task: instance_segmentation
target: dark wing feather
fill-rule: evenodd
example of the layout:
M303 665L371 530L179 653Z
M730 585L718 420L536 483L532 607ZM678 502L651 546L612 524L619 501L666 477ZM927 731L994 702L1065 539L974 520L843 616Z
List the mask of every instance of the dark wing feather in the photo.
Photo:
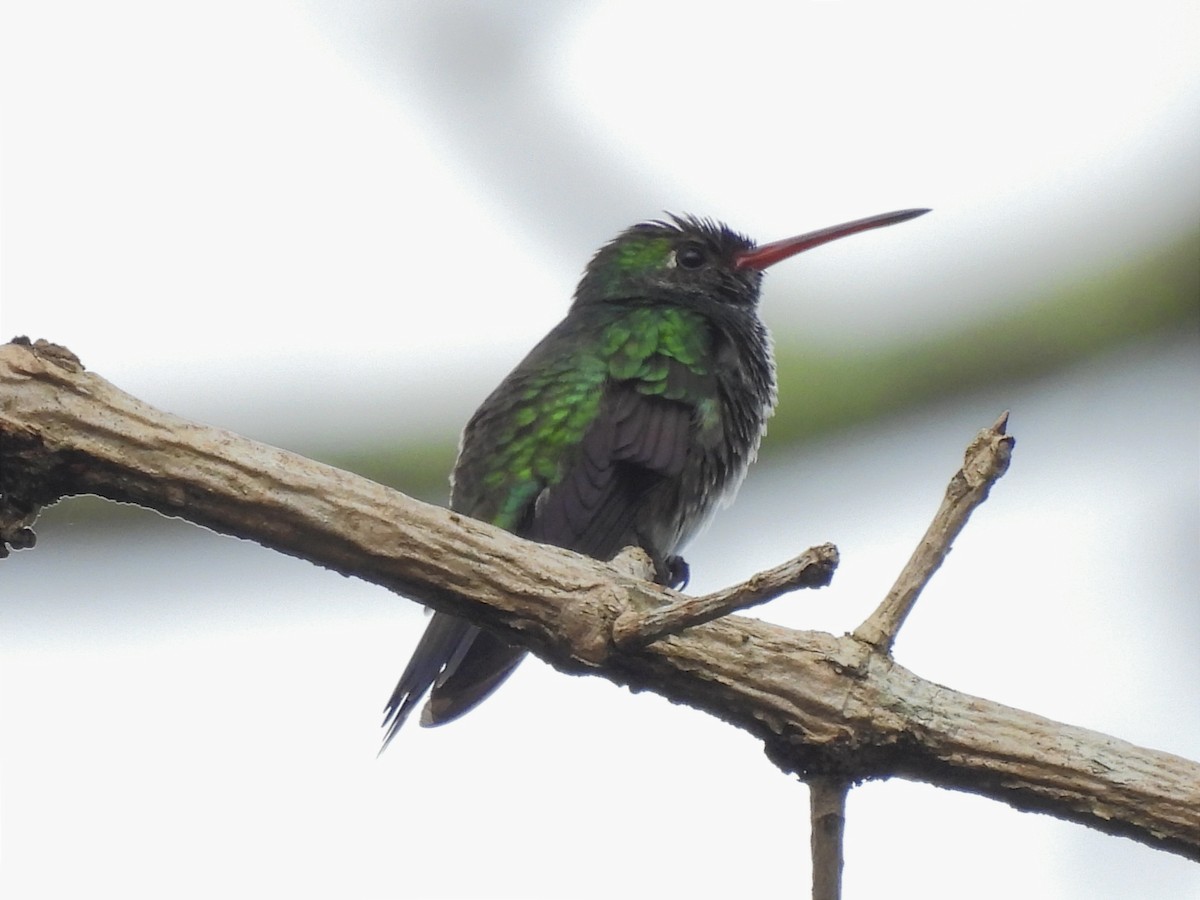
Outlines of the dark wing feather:
M601 559L609 559L627 545L643 545L648 536L639 532L641 508L649 492L665 480L679 475L685 462L694 412L687 404L640 393L631 382L613 386L602 404L600 415L585 434L574 463L556 484L544 490L538 498L528 536L534 540L561 546ZM659 562L674 548L647 546L646 550Z

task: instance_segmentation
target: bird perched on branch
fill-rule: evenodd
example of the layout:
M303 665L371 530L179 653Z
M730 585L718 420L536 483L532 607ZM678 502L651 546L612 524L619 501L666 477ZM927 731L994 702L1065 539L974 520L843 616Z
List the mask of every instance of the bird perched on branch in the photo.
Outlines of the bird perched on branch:
M777 396L770 337L757 311L764 269L797 253L841 237L911 219L929 210L911 209L874 216L760 246L720 223L686 216L633 225L599 250L586 268L567 315L498 386L467 423L452 478L451 508L527 538L607 560L632 544L651 556L658 583L678 587L687 583L688 567L678 553L720 503L732 498L755 454ZM428 691L421 725L441 725L481 703L514 669L527 652L462 619L436 611L391 696L385 715L384 749Z

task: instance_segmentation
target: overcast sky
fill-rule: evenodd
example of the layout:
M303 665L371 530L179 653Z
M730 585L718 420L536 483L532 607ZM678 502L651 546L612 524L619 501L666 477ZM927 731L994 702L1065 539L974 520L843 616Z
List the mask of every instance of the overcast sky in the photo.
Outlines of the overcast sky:
M398 379L471 353L490 382L561 315L588 255L621 228L667 209L719 217L763 241L889 209L928 205L936 212L916 222L831 245L769 274L765 315L777 329L827 343L878 340L963 320L1127 260L1196 223L1200 206L1200 11L1194 3L985 5L853 4L657 4L440 4L253 2L202 4L7 4L3 10L2 330L65 342L91 366L134 392L208 416L213 380L238 384L233 400L283 393L273 386L316 372L341 386L386 371Z

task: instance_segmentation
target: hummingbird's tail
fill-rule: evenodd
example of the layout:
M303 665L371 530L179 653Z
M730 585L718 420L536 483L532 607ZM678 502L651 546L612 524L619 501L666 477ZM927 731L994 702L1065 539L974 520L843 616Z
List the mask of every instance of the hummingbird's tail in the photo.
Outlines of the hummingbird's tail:
M507 645L494 636L459 618L438 612L434 614L387 704L383 725L387 729L380 752L384 751L428 691L431 696L421 716L421 724L426 727L444 724L464 714L484 699L504 681L525 655L525 650Z

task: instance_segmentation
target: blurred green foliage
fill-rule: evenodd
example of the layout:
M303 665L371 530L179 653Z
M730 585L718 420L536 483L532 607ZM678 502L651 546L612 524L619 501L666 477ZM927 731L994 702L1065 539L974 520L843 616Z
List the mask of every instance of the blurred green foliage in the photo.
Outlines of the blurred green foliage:
M869 352L827 354L816 348L791 344L777 348L782 403L770 426L770 453L802 440L915 407L1005 384L1033 380L1147 337L1200 333L1200 236L1200 231L1136 263L1080 281L1061 291L953 331L935 332L918 340L898 343Z
M1200 334L1200 230L1134 264L1088 278L1064 290L959 329L869 350L832 353L796 341L777 345L781 400L763 448L765 461L797 443L903 411L1004 384L1030 381L1145 338ZM347 445L335 453L316 456L322 461L363 475L429 502L445 503L448 491L448 477L456 452L457 434L450 434L400 445ZM122 515L117 505L82 497L49 510L42 524L68 517L77 524L99 520L146 521L144 511Z
M1149 337L1200 333L1200 235L1200 231L1136 263L1098 275L995 317L955 330L867 351L829 353L797 341L776 346L781 400L762 451L765 460L797 443L909 409L1000 385L1031 380ZM328 461L435 502L444 502L457 436L447 435L443 441L398 447L350 448Z

